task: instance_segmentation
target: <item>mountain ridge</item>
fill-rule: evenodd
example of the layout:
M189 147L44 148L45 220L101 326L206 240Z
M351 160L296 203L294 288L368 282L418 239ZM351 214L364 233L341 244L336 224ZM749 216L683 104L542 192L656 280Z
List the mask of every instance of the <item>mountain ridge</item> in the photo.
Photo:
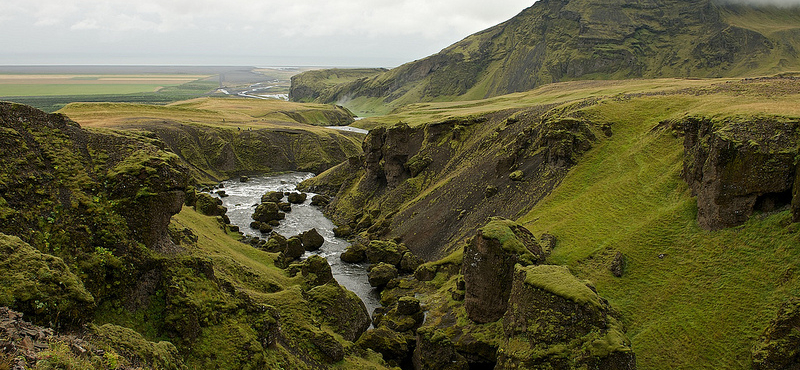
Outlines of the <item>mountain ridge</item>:
M320 87L319 78L326 78L317 71L317 80L312 83L302 74L293 78L290 99L297 101L335 102L363 114L385 102L388 110L410 103L428 101L480 99L529 90L548 83L584 79L612 79L678 77L698 78L713 77L735 77L773 74L800 68L797 51L800 46L800 8L755 7L746 5L721 3L708 0L698 1L659 0L641 2L629 1L541 0L509 20L469 36L433 55L384 72L357 76L347 81ZM770 19L768 26L759 20Z

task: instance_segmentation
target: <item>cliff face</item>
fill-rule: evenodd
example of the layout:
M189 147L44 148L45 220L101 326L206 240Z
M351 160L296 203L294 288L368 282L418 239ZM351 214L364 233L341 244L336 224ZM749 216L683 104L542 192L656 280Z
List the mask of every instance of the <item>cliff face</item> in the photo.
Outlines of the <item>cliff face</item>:
M318 101L348 104L355 110L361 109L358 102L348 103L356 98L373 98L395 106L445 97L453 99L478 99L529 90L547 83L580 79L612 79L668 77L712 77L766 74L795 69L800 65L795 51L800 44L796 33L786 31L800 29L796 19L785 20L799 13L798 8L780 9L785 15L771 16L777 23L786 22L786 30L750 29L747 19L760 16L761 10L741 5L720 5L708 0L599 1L577 0L542 0L508 21L468 37L434 55L371 77L363 77L332 86L305 84L303 78L293 79L293 89L309 91L303 97L317 97Z
M571 116L558 110L548 111L548 107L535 107L524 110L501 111L483 116L450 120L414 127L403 124L372 130L363 143L363 155L350 160L301 185L310 189L336 195L328 209L335 222L348 225L357 232L366 231L373 238L400 237L414 253L425 259L439 257L472 234L476 227L492 216L511 218L528 210L553 189L597 138L611 133L610 128L603 128L579 116Z
M173 244L166 233L170 217L179 211L183 202L183 191L189 181L185 168L179 165L177 156L162 150L164 144L148 138L114 133L97 133L84 130L61 115L45 113L23 105L0 103L0 146L4 155L0 159L0 232L16 236L51 258L57 257L64 261L96 300L112 295L120 286L131 283L125 264L142 259L141 245L156 251L170 250ZM27 305L25 297L21 297L19 309L28 314L44 317ZM74 320L81 321L92 311L84 309Z
M713 119L702 117L689 117L673 124L685 133L684 144L687 156L684 162L683 177L697 197L698 210L697 219L700 226L710 230L714 230L743 224L754 212L771 212L787 206L792 206L795 222L800 212L796 180L800 171L797 166L798 145L800 145L800 120L774 116L739 116Z

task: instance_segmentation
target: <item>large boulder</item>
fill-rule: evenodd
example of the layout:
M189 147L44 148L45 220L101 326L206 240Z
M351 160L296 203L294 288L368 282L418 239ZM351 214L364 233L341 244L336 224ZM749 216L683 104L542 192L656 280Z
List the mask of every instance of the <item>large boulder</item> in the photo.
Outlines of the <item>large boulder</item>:
M367 248L364 244L360 243L354 243L347 247L344 252L340 254L340 259L345 262L350 263L360 263L366 261L367 257L365 252Z
M300 238L304 247L306 251L314 251L319 249L324 243L324 239L315 228L314 228L302 233L300 236Z
M636 359L621 324L612 312L606 301L600 298L592 288L572 275L566 267L550 265L533 265L525 267L517 265L514 272L512 288L507 305L508 309L503 318L503 329L507 339L498 353L497 369L528 368L543 368L576 369L580 368L601 369L636 369Z
M271 202L265 202L258 205L255 210L252 216L254 220L266 223L273 221L283 220L285 217L285 213L281 212L277 203Z
M368 311L362 300L354 293L335 283L335 279L328 282L328 283L312 287L304 294L312 305L317 308L320 312L324 313L321 317L325 323L344 339L348 341L355 341L370 327L371 321Z
M370 263L376 264L381 262L396 266L400 264L404 253L408 249L391 241L375 240L369 241L369 243L365 251L366 256Z
M195 201L195 207L198 212L205 215L212 216L221 216L228 212L226 208L222 206L222 202L221 199L215 197L210 194L206 193L197 193Z
M277 191L270 191L261 196L261 201L262 203L269 202L278 203L282 200L284 196L283 192Z
M88 327L91 334L91 338L96 342L113 349L134 363L142 365L142 368L147 368L171 370L173 369L178 370L187 369L177 348L172 343L165 341L153 342L149 341L137 332L131 329L111 324L105 324L101 326L89 325Z
M487 225L477 231L477 235L465 246L462 267L465 284L465 294L464 305L469 318L477 323L486 323L495 321L501 318L505 313L514 275L514 268L515 264L532 265L544 260L545 256L535 237L526 229L512 221L500 218L493 218Z
M780 308L775 318L764 331L752 349L752 368L756 370L800 369L800 333L798 329L800 325L800 299L794 298L783 304Z
M448 370L466 370L470 368L466 359L457 352L451 341L442 331L438 330L434 327L424 327L417 330L417 342L416 347L413 353L412 361L415 370L437 369Z
M301 204L305 202L307 198L307 193L291 192L289 193L288 194L288 199L289 203L296 204Z
M367 330L358 340L356 344L363 348L368 348L382 354L387 361L398 363L408 356L409 352L409 347L406 338L401 334L386 327L378 327L378 328Z
M398 272L397 268L393 265L387 264L382 262L372 266L368 274L368 280L370 285L374 287L383 287L387 285L390 281L398 276Z

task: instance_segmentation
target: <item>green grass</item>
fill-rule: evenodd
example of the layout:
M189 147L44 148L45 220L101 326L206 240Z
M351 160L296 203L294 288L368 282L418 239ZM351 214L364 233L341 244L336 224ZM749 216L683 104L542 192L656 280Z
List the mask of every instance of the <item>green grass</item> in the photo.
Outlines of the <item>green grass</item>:
M593 280L601 296L622 312L641 369L700 368L749 368L750 349L783 300L800 292L800 283L792 273L800 261L798 225L791 225L789 211L754 217L744 226L715 232L702 231L696 224L696 205L680 175L683 157L682 139L674 137L670 130L651 131L661 120L681 116L687 109L691 111L709 109L703 101L691 97L673 98L645 98L624 102L606 102L584 110L594 123L613 123L613 136L602 141L586 154L558 188L519 221L536 234L547 232L556 235L559 241L550 258L552 263L568 265L579 277ZM621 251L627 258L626 274L621 278L613 277L607 267L616 251Z
M212 91L218 86L215 81L198 80L178 85L128 84L30 84L14 85L0 84L0 100L26 104L48 112L54 112L73 102L119 102L161 105L202 96Z

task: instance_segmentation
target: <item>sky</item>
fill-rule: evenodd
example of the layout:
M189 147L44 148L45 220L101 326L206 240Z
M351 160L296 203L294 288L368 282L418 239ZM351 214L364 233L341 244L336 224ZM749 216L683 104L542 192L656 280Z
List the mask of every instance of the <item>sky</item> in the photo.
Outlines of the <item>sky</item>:
M285 1L267 0L0 0L0 65L203 65L294 66L392 67L430 55L469 35L507 20L533 4L534 0L291 0Z

